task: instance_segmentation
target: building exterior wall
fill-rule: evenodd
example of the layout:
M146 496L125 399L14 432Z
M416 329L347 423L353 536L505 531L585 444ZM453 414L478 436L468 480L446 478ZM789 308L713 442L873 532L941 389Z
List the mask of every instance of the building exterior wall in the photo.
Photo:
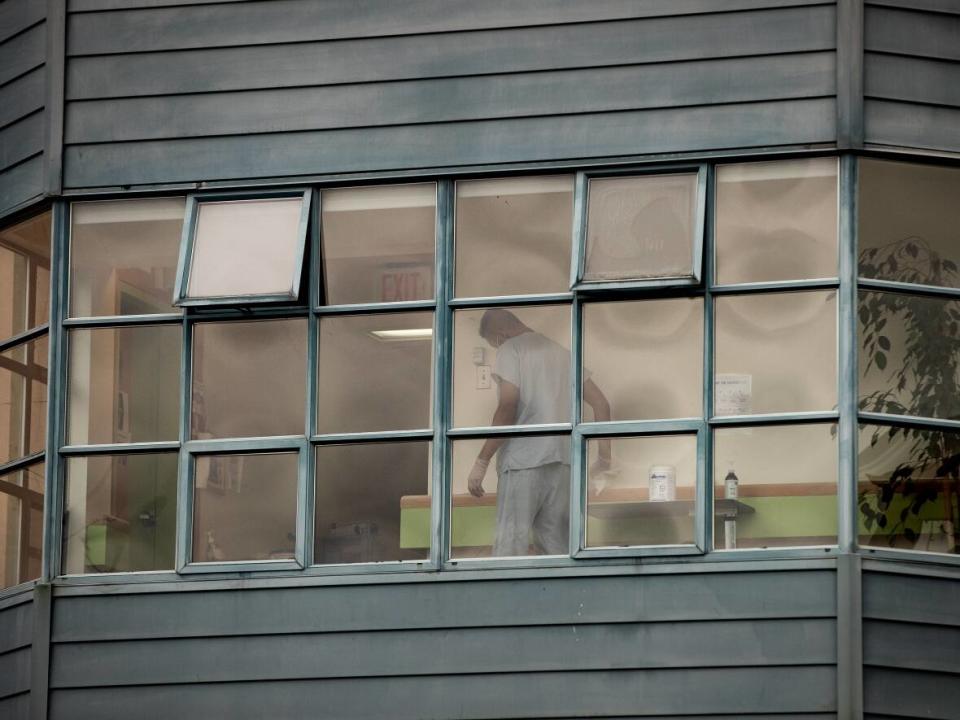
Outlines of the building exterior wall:
M29 717L32 676L31 666L34 635L34 611L33 592L29 590L0 602L0 717L17 719Z

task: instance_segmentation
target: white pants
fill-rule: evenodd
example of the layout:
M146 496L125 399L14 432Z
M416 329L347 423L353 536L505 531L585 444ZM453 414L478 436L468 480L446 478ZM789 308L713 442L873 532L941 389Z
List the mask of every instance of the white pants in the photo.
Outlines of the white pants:
M562 463L553 463L538 467L505 471L499 474L497 492L497 525L492 555L502 557L529 555L532 540L535 554L568 555L569 548L570 466Z

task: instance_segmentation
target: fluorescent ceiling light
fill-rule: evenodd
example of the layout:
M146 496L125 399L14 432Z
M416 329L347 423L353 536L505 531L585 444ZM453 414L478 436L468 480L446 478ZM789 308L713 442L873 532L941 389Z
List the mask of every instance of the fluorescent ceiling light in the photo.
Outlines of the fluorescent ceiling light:
M398 341L427 340L432 339L432 328L410 328L408 329L376 330L370 332L373 336L382 341Z

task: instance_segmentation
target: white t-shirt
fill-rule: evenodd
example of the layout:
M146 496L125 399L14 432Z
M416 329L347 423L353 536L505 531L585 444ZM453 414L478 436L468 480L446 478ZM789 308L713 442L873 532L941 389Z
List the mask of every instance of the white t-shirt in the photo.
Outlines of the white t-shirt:
M570 351L538 333L529 331L508 339L498 349L493 372L497 382L506 381L516 386L520 390L515 424L522 425L570 422ZM497 460L497 471L532 468L556 462L570 463L569 437L564 436L511 437L499 449Z

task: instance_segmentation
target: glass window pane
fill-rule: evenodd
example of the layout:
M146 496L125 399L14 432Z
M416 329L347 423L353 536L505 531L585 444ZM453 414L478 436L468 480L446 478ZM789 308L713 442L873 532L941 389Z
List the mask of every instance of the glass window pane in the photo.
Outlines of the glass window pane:
M175 568L175 539L178 454L174 453L81 457L67 458L64 503L63 573L68 574L171 570Z
M265 453L198 456L195 460L192 562L210 562L293 559L295 553L298 461L297 453Z
M960 553L960 481L957 470L960 453L960 434L920 428L900 428L861 424L858 463L859 541L861 545L955 554Z
M325 317L320 320L318 384L318 433L361 432L426 428L431 427L433 346L432 339L433 314L429 312Z
M587 441L588 473L586 532L586 547L635 546L693 544L697 453L696 435L658 435L654 436L619 438L591 438Z
M179 405L181 328L179 324L114 328L74 329L69 331L69 353L68 444L95 444L177 440L179 436Z
M703 382L703 300L697 297L632 302L588 303L583 306L583 420L627 420L698 417L702 414ZM606 413L605 400L611 409Z
M858 234L860 275L864 277L949 287L960 288L960 245L957 241L957 229L960 225L960 168L863 159L859 166L859 227Z
M569 290L572 236L573 176L556 176L464 181L456 183L456 265L455 292L458 297L475 297L560 292Z
M960 420L960 379L957 375L958 355L960 346L960 302L894 293L861 292L859 296L859 323L860 407L865 411Z
M180 312L172 303L184 213L185 200L181 197L153 199L74 203L71 208L70 275L70 317L76 317Z
M197 215L187 293L187 298L211 298L247 295L286 295L295 298L299 290L297 279L303 260L304 231L301 226L302 197L262 200L242 200L218 202L198 202Z
M430 442L384 442L343 445L317 446L316 454L315 562L319 564L422 560L429 556L431 532Z
M41 462L0 476L0 589L36 579L41 576L44 482L45 465Z
M543 555L568 555L570 491L569 436L528 436L522 437L458 440L452 446L452 474L451 553L453 558ZM550 448L563 461L547 461L524 467L513 458L543 454L543 448Z
M47 364L48 342L47 335L16 346L0 354L0 464L45 450L47 400Z
M724 284L777 281L836 277L838 272L838 163L835 157L718 166L717 174L715 235L716 243L717 282Z
M7 228L0 229L0 341L47 322L49 313L48 305L51 231L51 214L47 212Z
M322 232L324 284L323 305L426 300L434 297L434 260L436 225L436 186L432 183L422 184L326 190L322 192Z
M720 297L716 299L715 402L714 412L716 416L809 411L829 411L836 407L837 370L836 365L836 292L820 291Z
M725 549L837 544L837 516L838 448L835 426L827 424L811 425L770 426L716 429L714 433L714 505L715 549Z
M194 326L194 342L192 404L192 438L197 439L289 435L303 435L305 431L306 401L306 348L307 322L303 318L254 322L200 323Z
M692 277L694 241L697 224L697 173L679 174L590 179L589 184L588 218L583 281L599 281Z
M570 307L564 305L458 310L454 315L453 401L455 426L459 427L570 422Z

